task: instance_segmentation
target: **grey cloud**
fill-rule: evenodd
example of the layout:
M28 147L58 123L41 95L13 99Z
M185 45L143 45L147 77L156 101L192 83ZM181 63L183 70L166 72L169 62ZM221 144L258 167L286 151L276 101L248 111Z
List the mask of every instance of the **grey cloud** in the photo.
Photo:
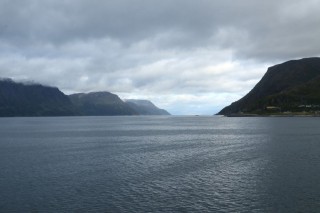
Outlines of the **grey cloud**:
M46 0L0 0L0 77L11 77L18 80L33 80L43 83L57 86L66 92L84 92L96 90L108 90L112 92L133 95L142 94L153 99L164 97L158 102L170 108L181 107L175 99L187 103L193 102L194 95L200 98L204 107L210 98L216 102L215 106L227 104L249 91L262 76L268 66L288 59L320 55L320 44L317 40L320 36L320 15L318 11L320 0L272 0L268 1L246 0L160 0L70 0L66 1ZM171 105L166 103L167 96L171 97ZM199 94L207 94L207 100ZM227 98L216 98L220 94Z
M225 48L233 48L239 56L261 59L300 57L306 54L313 55L318 54L319 45L316 39L320 37L320 32L316 26L319 26L320 15L316 9L320 7L320 2L312 0L304 1L274 0L266 1L243 0L239 1L224 0L219 1L203 0L196 1L190 0L164 0L160 1L152 0L110 0L106 1L96 0L71 0L67 1L39 0L14 1L2 0L0 4L0 31L1 39L16 45L32 44L41 42L59 45L77 40L86 41L104 38L116 39L122 45L130 45L143 40L153 40L158 48L196 48L210 46Z

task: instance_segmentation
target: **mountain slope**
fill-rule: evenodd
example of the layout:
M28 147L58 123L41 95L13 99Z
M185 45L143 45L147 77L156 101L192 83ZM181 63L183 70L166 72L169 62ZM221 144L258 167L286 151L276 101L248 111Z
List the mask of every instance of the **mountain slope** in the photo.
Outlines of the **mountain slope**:
M267 72L254 88L244 97L221 110L218 114L227 115L241 112L248 113L265 113L268 106L272 106L282 111L288 110L292 111L305 110L305 108L298 106L305 105L316 105L320 104L319 96L320 92L319 82L320 78L320 58L307 58L303 59L290 61L268 68Z
M83 115L95 116L106 115L138 115L138 113L127 104L120 99L117 95L107 92L92 92L87 94L81 93L69 95L71 101L79 110Z
M67 96L61 92L58 88L45 86L37 84L29 84L17 83L9 79L0 79L0 116L66 116L77 115L78 113L76 109L72 104Z
M124 101L127 103L127 104L141 115L169 115L171 114L166 111L167 110L161 109L156 106L150 101L146 100L128 99Z

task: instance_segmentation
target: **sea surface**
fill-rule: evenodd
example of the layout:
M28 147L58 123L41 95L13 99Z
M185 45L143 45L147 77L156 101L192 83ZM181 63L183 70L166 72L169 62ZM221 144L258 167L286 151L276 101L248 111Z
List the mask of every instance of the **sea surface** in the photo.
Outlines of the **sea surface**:
M210 116L204 117L147 116L136 117L65 117L43 118L0 118L0 212L320 212L320 118L307 117L303 118L231 118Z

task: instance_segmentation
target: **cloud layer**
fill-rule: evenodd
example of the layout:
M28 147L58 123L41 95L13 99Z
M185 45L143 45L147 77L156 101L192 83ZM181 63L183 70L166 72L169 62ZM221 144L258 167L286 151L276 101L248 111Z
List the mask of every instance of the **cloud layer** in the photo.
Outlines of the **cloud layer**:
M239 98L251 89L270 65L290 59L313 56L319 56L320 18L320 1L314 0L299 1L295 0L272 0L263 2L254 0L233 1L229 0L160 0L107 0L71 0L65 1L43 0L28 0L22 1L0 0L0 77L12 77L17 80L33 80L38 82L57 86L67 93L106 90L119 94L124 98L148 98L175 114L211 114L216 112L222 107Z

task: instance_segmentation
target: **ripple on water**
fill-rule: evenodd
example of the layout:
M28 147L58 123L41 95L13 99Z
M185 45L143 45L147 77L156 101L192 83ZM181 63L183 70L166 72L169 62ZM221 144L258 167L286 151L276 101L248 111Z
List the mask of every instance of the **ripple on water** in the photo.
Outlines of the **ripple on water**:
M77 117L72 118L12 118L0 119L0 210L4 212L50 211L153 212L320 212L320 206L320 143L320 128L317 118L227 118L203 117Z

